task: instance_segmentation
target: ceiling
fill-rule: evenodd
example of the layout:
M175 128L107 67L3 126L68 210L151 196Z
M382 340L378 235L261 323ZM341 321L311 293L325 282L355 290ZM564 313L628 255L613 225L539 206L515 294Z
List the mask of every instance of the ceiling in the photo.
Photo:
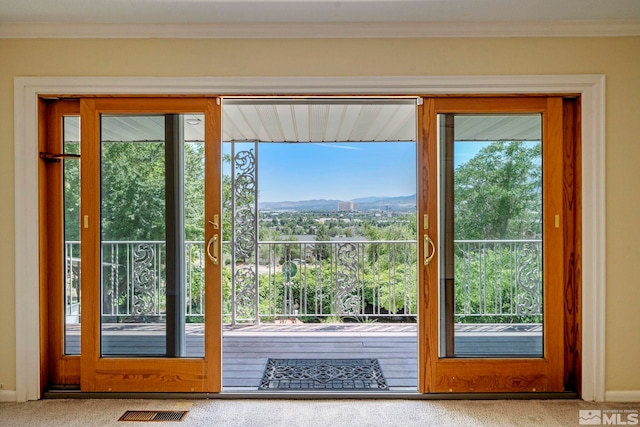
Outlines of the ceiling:
M17 31L20 25L31 25L30 30L37 36L52 26L59 25L58 30L72 36L75 25L92 25L95 33L101 29L95 25L125 26L130 25L154 25L156 32L168 31L175 26L199 25L204 26L225 26L226 31L238 29L236 24L242 24L241 29L252 36L255 26L277 24L272 33L286 34L287 26L299 24L296 31L298 37L305 35L303 24L309 25L309 35L314 36L314 25L331 24L334 31L338 25L343 30L341 34L360 34L367 28L379 37L398 31L410 24L415 28L429 26L450 29L452 23L483 25L495 28L497 24L510 24L514 31L526 24L545 25L548 32L553 30L552 24L588 24L593 28L604 23L608 25L632 24L636 31L640 20L640 0L634 0L54 0L0 0L0 36L5 37ZM139 27L141 34L151 28ZM373 29L370 24L378 24Z
M126 23L174 23L178 24L236 22L391 22L518 21L601 20L640 19L640 1L634 0L79 0L0 0L0 22Z
M348 99L340 101L334 100L299 101L247 100L240 102L228 102L223 106L222 137L225 142L235 141L284 142L290 143L311 142L381 142L416 141L416 99L365 100ZM455 137L456 141L541 140L541 119L539 114L522 115L455 115ZM164 116L154 115L118 115L114 116L103 116L101 131L102 142L125 142L164 141ZM204 116L200 114L188 114L182 116L185 142L204 141ZM79 141L79 121L77 117L66 117L65 122L65 142Z
M339 102L280 102L268 101L264 102L250 101L238 103L228 102L223 105L223 140L230 141L308 142L409 141L415 140L416 118L416 99L411 100L371 101L365 103L361 101Z

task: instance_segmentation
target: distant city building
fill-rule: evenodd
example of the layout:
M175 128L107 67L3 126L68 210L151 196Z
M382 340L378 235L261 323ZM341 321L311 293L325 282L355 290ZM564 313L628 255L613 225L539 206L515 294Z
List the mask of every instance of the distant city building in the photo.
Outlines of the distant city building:
M354 212L358 210L358 204L350 201L345 201L343 202L339 202L338 205L338 211L345 211Z

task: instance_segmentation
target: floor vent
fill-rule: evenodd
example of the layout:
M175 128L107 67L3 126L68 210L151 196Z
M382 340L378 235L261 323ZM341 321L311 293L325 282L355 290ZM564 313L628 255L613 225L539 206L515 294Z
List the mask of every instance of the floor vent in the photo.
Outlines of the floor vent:
M169 421L182 421L185 417L188 411L127 411L117 420L120 421L156 422Z

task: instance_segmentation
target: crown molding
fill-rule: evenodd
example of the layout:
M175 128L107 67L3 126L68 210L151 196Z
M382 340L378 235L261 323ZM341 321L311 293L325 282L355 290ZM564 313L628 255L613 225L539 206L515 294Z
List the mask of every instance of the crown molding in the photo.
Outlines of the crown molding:
M79 23L0 23L0 38L8 39L61 38L195 38L210 39L295 38L426 38L521 37L611 37L640 36L640 20L622 20L608 21L597 21L497 22L389 22L273 23L222 23L200 24L101 24Z

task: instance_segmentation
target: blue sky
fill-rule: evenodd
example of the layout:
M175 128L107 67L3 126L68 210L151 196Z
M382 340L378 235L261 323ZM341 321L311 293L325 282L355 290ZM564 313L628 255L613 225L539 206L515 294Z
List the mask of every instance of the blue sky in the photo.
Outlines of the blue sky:
M348 200L371 196L404 196L416 193L416 142L393 142L389 143L259 143L259 159L258 172L259 198L260 202L293 201L316 199L329 199ZM455 166L467 161L488 143L456 143L456 159ZM237 144L236 149L246 149L250 144ZM225 144L225 152L229 151L229 144Z

